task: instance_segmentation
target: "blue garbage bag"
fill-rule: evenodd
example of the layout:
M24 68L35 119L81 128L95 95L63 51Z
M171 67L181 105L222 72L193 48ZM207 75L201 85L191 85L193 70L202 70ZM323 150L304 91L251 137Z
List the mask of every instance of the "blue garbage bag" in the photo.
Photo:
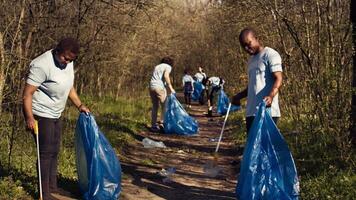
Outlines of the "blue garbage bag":
M166 107L166 110L164 116L164 132L169 134L188 135L192 135L198 133L198 122L192 117L188 114L173 94L171 94L167 97L165 109Z
M287 144L272 119L268 110L266 113L266 105L264 102L260 104L248 136L247 143L243 155L238 183L236 189L237 199L244 200L258 200L262 199L271 200L297 200L299 195L299 181L297 176L297 172L293 158Z
M79 185L83 195L83 199L88 200L117 200L121 191L121 166L115 152L98 127L93 116L81 113L77 121L75 137L75 141L76 161Z
M203 92L204 87L202 83L198 81L195 81L194 84L194 90L192 94L192 100L195 101L199 101L199 100L201 96L202 90Z
M228 97L225 92L221 89L219 93L218 99L217 112L218 114L225 115L227 113L228 107L230 103L230 101ZM241 106L231 105L230 112L233 111L239 110Z

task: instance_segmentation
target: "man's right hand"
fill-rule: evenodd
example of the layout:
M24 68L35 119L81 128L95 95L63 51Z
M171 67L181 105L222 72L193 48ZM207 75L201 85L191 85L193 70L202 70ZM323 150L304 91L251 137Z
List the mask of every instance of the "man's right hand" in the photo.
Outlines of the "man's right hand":
M26 119L27 128L31 130L34 130L35 123L35 119L32 117Z

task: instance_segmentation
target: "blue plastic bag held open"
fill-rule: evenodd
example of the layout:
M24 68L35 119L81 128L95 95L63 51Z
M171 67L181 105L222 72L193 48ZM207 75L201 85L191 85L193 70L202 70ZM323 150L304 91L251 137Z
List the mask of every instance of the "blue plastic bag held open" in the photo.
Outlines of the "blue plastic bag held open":
M224 92L222 88L219 93L218 99L217 112L218 114L225 115L227 112L230 101L228 97L225 92ZM231 105L230 112L233 111L239 110L241 106Z
M272 119L266 108L265 102L260 104L248 136L247 144L244 150L238 182L236 190L237 199L244 200L258 200L262 199L269 200L297 200L299 195L299 182L295 165L293 158L287 144Z
M198 124L196 120L187 113L179 102L173 94L170 94L167 98L165 106L166 110L164 116L164 132L169 134L188 135L192 135L198 133Z
M83 199L88 200L117 200L121 190L121 168L120 163L113 149L98 127L93 116L81 113L77 121L75 139L76 160L79 185L83 195Z
M194 90L192 94L192 100L195 101L199 101L201 94L204 88L202 83L197 81L195 81L194 84Z

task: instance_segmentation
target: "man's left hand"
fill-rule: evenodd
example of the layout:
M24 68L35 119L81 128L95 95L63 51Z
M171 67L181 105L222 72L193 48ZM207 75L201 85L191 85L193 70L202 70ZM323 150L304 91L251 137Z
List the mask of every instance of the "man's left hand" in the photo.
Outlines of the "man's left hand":
M264 97L264 102L265 100L266 104L267 107L271 106L273 98L274 97L269 96L265 96L267 97Z

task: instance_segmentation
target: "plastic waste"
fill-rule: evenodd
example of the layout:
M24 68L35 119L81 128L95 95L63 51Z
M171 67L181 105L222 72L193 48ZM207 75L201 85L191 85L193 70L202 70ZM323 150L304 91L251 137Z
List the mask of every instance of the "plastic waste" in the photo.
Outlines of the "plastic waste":
M176 168L172 167L168 168L166 171L166 169L162 169L159 173L160 176L166 177L170 176L176 172Z
M167 97L166 104L166 109L164 117L164 132L168 134L189 135L193 135L197 133L198 133L198 122L186 112L175 96L171 94Z
M182 150L178 150L177 153L180 154L185 154L187 153Z
M117 200L121 191L121 168L120 163L113 148L111 146L98 127L93 116L90 114L81 113L77 121L75 137L75 141L76 161L79 185L83 195L83 199L88 200Z
M249 133L246 146L244 150L238 182L236 189L237 198L242 199L257 200L261 199L274 200L297 200L299 195L299 182L295 165L293 158L287 144L280 133L266 108L265 102L262 102L259 107Z
M142 143L144 146L144 148L166 148L165 144L164 143L160 141L160 142L155 141L148 138L144 138L142 141Z
M218 113L222 115L224 115L228 112L227 111L230 101L228 97L225 92L224 92L222 88L219 93L218 99L217 112ZM236 111L240 109L240 106L232 105L231 104L230 112L232 111Z
M214 178L215 177L219 175L219 174L222 170L215 162L211 161L204 164L203 169L204 173L206 176Z
M203 84L201 82L195 81L193 85L194 85L194 90L192 94L192 100L195 101L199 101L199 100L201 96L201 94L204 88Z
M167 170L165 169L163 169L159 172L157 173L161 176L165 178L162 179L163 183L170 183L172 182L171 178L172 180L172 175L176 172L176 168L172 167L168 168Z

